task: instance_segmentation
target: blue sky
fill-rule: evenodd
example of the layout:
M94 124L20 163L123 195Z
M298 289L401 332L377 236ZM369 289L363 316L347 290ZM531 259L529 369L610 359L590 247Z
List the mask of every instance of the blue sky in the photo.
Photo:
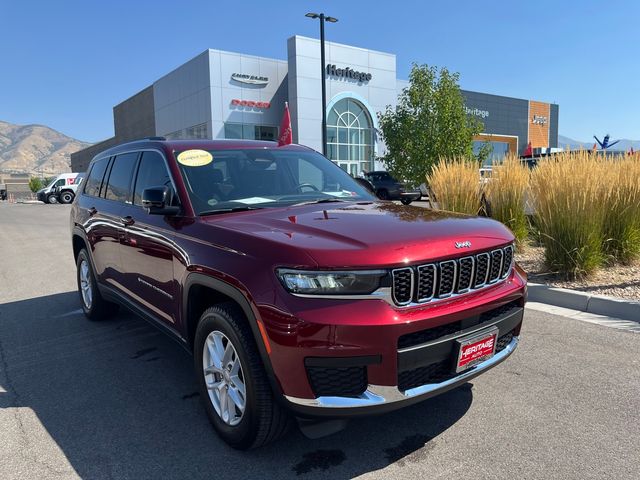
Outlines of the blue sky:
M611 133L614 138L640 139L640 1L576 2L538 0L534 2L500 1L347 1L236 1L62 0L58 1L4 0L1 7L0 38L0 120L21 124L42 123L82 140L97 141L113 135L111 108L208 47L286 60L286 39L293 34L316 37L319 25L303 16L308 11L322 11L340 19L327 27L327 40L396 53L398 77L406 79L412 62L448 67L461 74L461 85L464 89L560 103L560 133L586 142L595 134Z

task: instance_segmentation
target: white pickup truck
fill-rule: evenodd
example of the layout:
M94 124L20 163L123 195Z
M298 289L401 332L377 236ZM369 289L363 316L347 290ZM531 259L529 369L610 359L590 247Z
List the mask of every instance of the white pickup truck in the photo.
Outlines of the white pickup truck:
M45 187L37 192L37 198L41 201L52 204L59 203L68 204L72 202L75 197L78 186L81 184L84 174L74 173L65 173L57 176Z

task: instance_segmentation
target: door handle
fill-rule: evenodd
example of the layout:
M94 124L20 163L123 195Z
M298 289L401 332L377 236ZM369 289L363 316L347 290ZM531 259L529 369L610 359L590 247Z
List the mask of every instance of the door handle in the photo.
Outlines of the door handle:
M97 209L94 207L90 207L88 210L88 212L89 216L93 216L98 213Z
M124 226L130 226L134 224L135 222L135 220L130 216L124 216L126 217L121 217L121 221Z

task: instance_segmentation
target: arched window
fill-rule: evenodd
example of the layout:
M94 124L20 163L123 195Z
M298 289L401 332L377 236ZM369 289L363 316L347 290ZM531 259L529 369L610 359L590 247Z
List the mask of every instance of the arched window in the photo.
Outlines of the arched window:
M374 132L373 123L367 109L357 100L350 98L344 98L335 103L328 113L327 124L327 150L328 158L335 162L342 168L354 176L358 175L362 170L368 171L372 168L374 156Z

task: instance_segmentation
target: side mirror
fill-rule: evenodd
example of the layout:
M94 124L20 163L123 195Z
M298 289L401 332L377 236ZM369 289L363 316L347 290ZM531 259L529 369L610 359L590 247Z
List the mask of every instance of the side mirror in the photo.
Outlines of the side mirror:
M158 186L144 189L142 195L142 206L146 209L149 214L156 215L177 215L180 211L180 207L171 205L172 193L170 189L166 186Z

